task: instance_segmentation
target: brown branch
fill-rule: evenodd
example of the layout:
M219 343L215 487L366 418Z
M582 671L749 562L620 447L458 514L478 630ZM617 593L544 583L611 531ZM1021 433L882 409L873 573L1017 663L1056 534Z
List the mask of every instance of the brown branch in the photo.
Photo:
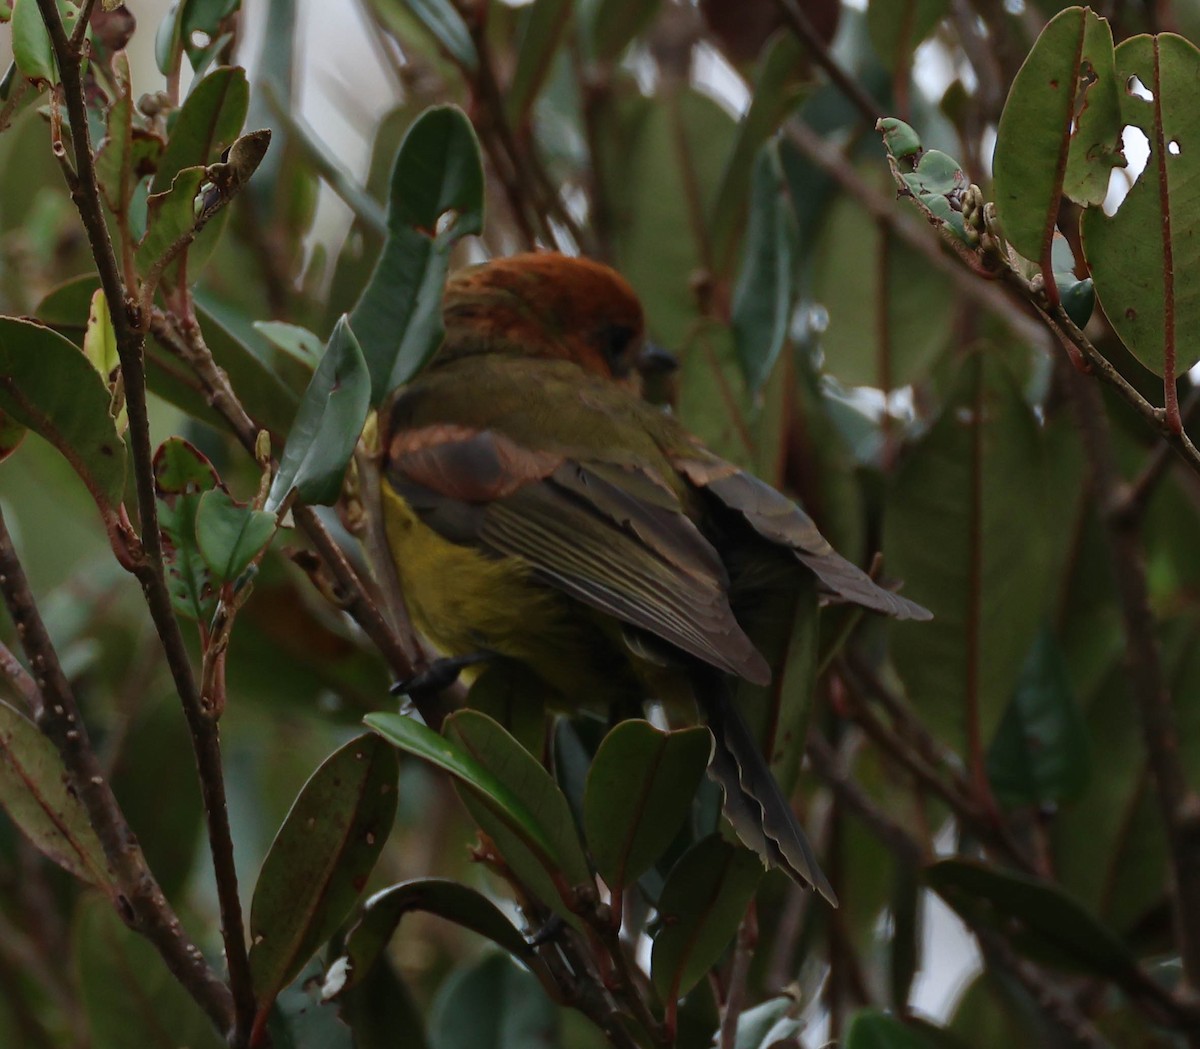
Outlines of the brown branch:
M100 840L117 893L114 902L122 919L152 942L170 970L223 1032L233 1023L233 1005L229 990L204 960L201 952L187 937L146 862L143 853L118 804L94 750L73 693L41 617L3 517L0 512L0 590L21 641L34 676L35 683L44 700L36 720L40 730L53 742L68 772L72 786Z
M249 1029L254 1007L226 804L217 724L202 702L165 582L162 542L158 525L145 383L144 340L127 308L129 300L107 226L96 175L82 75L82 55L67 37L56 0L37 0L52 43L67 108L77 176L70 190L86 233L110 310L126 394L126 408L141 531L141 557L131 558L131 569L140 583L165 654L189 726L199 774L222 919L222 931L234 1000L235 1044Z
M1114 456L1107 416L1097 389L1081 375L1064 366L1059 369L1064 373L1079 427L1105 529L1124 625L1126 670L1155 784L1160 813L1166 830L1173 878L1173 915L1185 978L1193 994L1200 992L1200 797L1189 783L1180 752L1179 732L1169 688L1163 671L1148 588L1139 524L1136 520L1113 512L1121 507L1125 489Z

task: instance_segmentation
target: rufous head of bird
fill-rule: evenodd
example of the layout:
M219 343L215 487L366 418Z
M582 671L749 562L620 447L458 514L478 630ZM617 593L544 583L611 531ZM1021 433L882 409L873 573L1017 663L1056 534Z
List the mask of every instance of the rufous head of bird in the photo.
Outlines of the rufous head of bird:
M443 313L447 339L438 357L449 359L480 353L510 353L515 356L570 360L590 373L635 386L646 346L644 313L631 285L614 269L591 260L546 252L521 254L462 269L451 276L446 287Z

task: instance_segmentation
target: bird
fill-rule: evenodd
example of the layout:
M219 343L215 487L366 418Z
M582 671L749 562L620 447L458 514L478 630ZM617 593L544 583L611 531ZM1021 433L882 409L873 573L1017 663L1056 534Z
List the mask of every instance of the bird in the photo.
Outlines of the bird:
M564 712L586 703L622 711L651 698L696 709L715 737L709 773L722 787L725 811L739 838L769 867L777 867L836 906L836 896L734 700L738 681L767 685L771 666L745 628L752 595L795 588L809 574L828 597L899 618L929 619L929 611L879 584L833 549L806 513L784 494L707 449L674 415L640 397L641 366L662 367L662 353L647 341L644 310L632 286L615 270L597 261L550 252L529 252L466 267L449 276L443 299L444 339L428 364L381 412L382 511L387 539L410 617L453 672L482 660L512 660L534 673Z

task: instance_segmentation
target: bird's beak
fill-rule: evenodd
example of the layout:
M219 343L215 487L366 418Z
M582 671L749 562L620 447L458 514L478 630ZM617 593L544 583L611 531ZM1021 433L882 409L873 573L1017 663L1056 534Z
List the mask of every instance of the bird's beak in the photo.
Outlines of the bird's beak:
M675 355L660 345L648 340L643 347L637 359L637 369L644 380L651 380L664 378L678 369L679 361Z

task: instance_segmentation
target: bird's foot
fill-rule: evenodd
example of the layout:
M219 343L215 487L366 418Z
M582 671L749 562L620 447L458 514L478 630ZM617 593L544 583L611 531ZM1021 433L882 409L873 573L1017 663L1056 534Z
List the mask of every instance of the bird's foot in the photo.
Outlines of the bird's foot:
M454 684L463 670L469 667L493 658L493 653L481 651L460 656L439 658L408 679L394 683L389 690L393 696L406 696L416 699L437 694Z

